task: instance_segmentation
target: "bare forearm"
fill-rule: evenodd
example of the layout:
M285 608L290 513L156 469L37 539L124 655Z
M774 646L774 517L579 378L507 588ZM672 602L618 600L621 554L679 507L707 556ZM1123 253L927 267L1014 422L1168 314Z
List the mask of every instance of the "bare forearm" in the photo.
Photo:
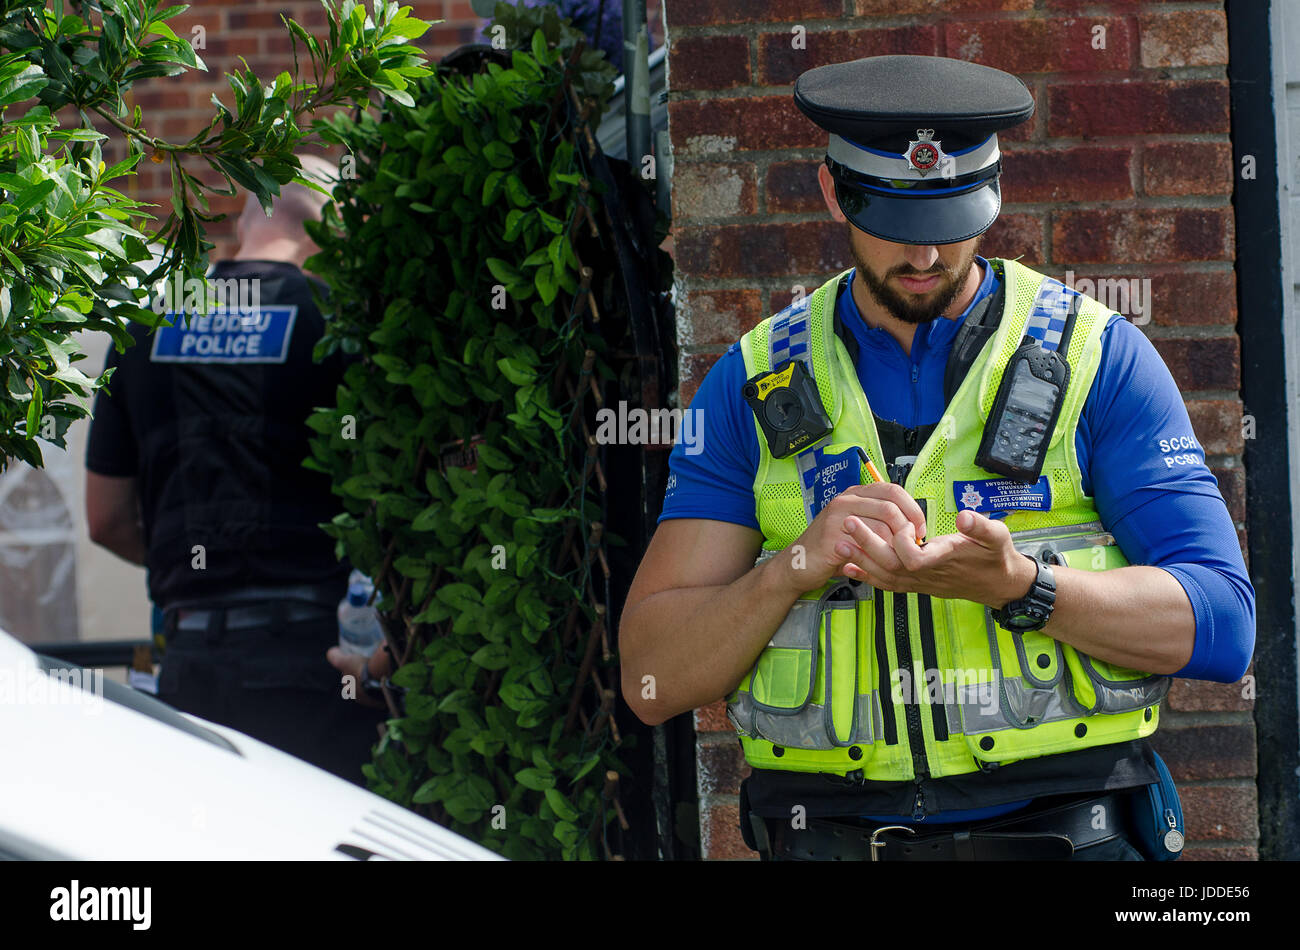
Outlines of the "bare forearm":
M726 586L675 588L646 597L623 615L621 622L621 659L624 693L630 706L644 722L656 724L726 696L744 677L799 595L788 586L787 552L781 552Z
M130 523L124 521L116 523L110 530L101 533L92 539L98 544L127 561L140 566L145 566L146 548L142 527L138 522Z
M145 565L146 547L136 480L134 476L115 476L103 475L89 469L86 473L86 518L90 540L136 565Z
M1195 615L1182 585L1168 572L1151 566L1133 566L1098 572L1060 567L1053 568L1058 588L1054 612L1043 632L1090 655L1116 665L1152 673L1171 674L1183 668L1191 659L1195 637Z

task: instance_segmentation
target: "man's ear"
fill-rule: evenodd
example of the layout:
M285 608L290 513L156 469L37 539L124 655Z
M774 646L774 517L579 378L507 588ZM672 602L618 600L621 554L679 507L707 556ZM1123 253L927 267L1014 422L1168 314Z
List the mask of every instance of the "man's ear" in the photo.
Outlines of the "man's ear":
M835 182L824 162L818 169L818 178L824 200L833 220L843 223L848 221L841 209L835 194Z

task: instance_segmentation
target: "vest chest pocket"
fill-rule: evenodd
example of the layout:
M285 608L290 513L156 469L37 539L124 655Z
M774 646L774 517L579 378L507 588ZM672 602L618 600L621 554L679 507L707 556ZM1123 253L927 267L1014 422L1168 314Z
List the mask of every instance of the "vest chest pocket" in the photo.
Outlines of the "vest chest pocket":
M862 736L863 726L869 731L871 717L859 715L858 698L859 659L858 654L859 603L852 585L846 582L832 586L818 598L797 601L760 655L749 677L748 697L743 682L738 699L729 710L742 731L782 747L825 751L871 740Z

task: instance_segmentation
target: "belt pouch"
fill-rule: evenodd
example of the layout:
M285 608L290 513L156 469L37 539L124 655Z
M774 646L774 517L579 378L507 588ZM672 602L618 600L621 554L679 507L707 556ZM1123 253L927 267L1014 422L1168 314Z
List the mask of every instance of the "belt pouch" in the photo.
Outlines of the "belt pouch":
M1160 756L1153 752L1155 769L1159 778L1156 782L1136 790L1131 797L1134 827L1134 843L1151 861L1169 861L1179 859L1184 844L1185 828L1183 814L1177 790L1169 771Z

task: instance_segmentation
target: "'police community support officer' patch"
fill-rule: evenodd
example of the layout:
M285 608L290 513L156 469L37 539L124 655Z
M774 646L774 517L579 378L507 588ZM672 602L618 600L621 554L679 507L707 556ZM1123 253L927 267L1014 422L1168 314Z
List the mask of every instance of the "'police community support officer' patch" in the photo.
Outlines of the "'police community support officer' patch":
M285 363L288 354L290 340L298 309L296 305L263 307L248 313L218 309L206 314L179 315L169 312L165 318L170 325L161 325L155 334L150 359L155 362L210 364L215 363Z

